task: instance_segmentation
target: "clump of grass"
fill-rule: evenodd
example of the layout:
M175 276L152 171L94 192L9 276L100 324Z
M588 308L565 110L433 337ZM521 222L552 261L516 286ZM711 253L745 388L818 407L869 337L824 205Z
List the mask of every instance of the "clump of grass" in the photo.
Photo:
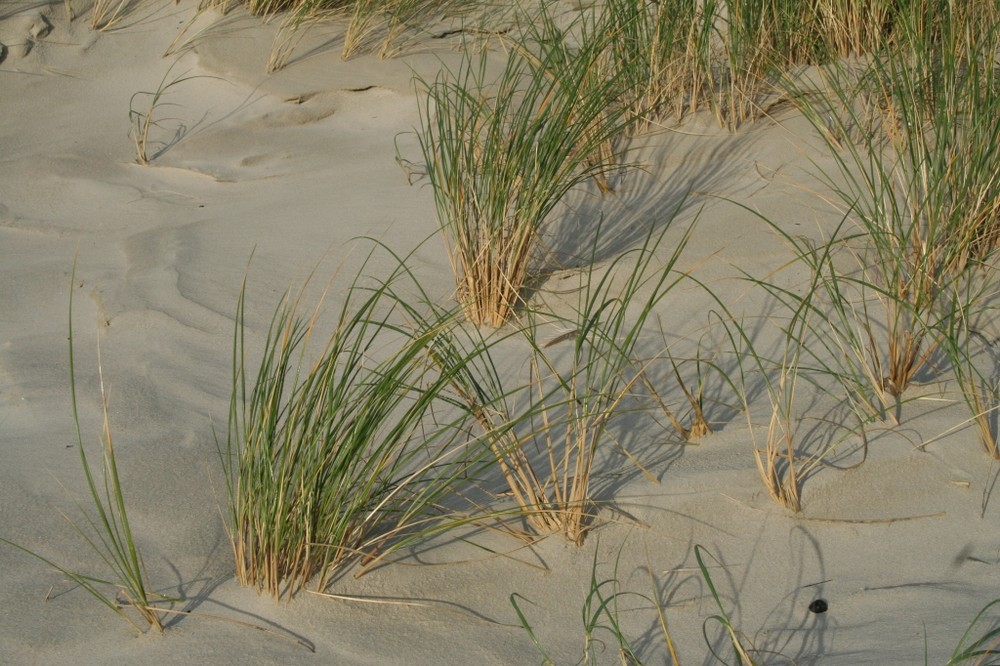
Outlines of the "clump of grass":
M644 377L644 366L637 363L637 348L646 323L654 308L681 278L672 270L688 240L685 235L662 266L651 269L656 244L651 236L632 258L627 254L616 260L607 272L599 276L593 266L586 272L574 318L562 323L569 331L565 337L572 345L568 361L558 358L533 335L529 338L533 351L531 367L534 399L530 420L542 441L550 463L545 473L551 488L549 513L563 535L572 542L582 544L593 512L590 486L597 454L608 434L607 425ZM619 265L625 268L625 284L620 287L615 286Z
M704 393L706 378L705 373L707 369L719 370L712 361L701 356L700 352L692 359L687 359L679 363L670 351L661 318L657 316L658 328L664 344L664 351L654 359L658 361L665 356L670 364L673 376L688 406L688 415L685 419L684 414L669 405L650 377L648 370L644 373L642 382L655 403L666 418L670 425L685 442L694 442L714 432L705 414L704 401ZM695 365L696 383L693 387L689 387L681 372L681 366L686 362L691 362ZM733 389L730 379L724 373L720 373L724 382L730 384Z
M536 324L517 329L530 348L529 404L518 412L508 402L514 392L503 389L504 381L488 356L454 374L456 390L478 421L511 491L531 527L543 534L558 533L573 543L582 544L596 511L590 489L596 457L608 438L607 425L644 376L636 351L644 326L654 308L681 278L673 270L687 239L686 234L663 264L653 269L657 241L651 234L641 248L619 257L602 273L593 264L584 274L573 318L556 318L568 332L546 343L538 341ZM455 351L436 360L446 368L465 356ZM560 356L556 345L568 342L573 347Z
M636 129L643 130L670 114L679 122L689 107L696 108L702 97L697 91L698 47L703 38L703 19L699 18L699 3L694 0L666 0L654 4L633 0L610 0L605 5L604 24L607 37L606 67L628 80L627 88L636 91L626 112L637 119Z
M486 51L477 56L466 53L457 72L445 71L434 82L420 81L427 101L421 108L420 142L433 191L440 225L447 244L458 287L458 298L470 322L497 327L508 321L523 303L523 291L539 252L538 237L555 207L571 189L618 166L616 160L607 160L607 143L622 134L630 122L614 101L623 98L620 80L599 76L602 44L593 38L575 49L568 46L568 34L543 17L541 45L535 50L525 43L515 44L498 79L490 77L490 56Z
M624 544L619 549L615 560L613 573L610 578L601 579L598 574L599 545L595 550L588 589L581 610L584 638L583 656L579 663L590 664L609 663L605 655L606 643L595 637L598 630L610 635L617 648L617 661L624 665L642 665L639 652L626 635L621 625L619 601L631 597L646 602L656 610L659 628L673 665L681 664L675 645L666 624L663 606L656 597L655 584L652 598L638 592L622 590L617 576ZM724 605L713 580L706 559L710 558L720 565L719 561L701 545L694 545L694 551L699 571L719 612L706 619L703 624L703 636L709 652L719 663L755 666L761 662L750 656L756 652L745 635L735 627ZM515 592L509 599L519 622L546 664L556 664L545 648L524 612L519 601L534 602ZM726 659L717 653L713 641L709 635L709 625L714 622L722 627L733 650L733 660Z
M435 506L452 488L458 475L468 472L466 446L457 422L438 425L430 413L455 378L437 371L428 361L446 327L445 322L431 317L429 326L410 327L398 319L408 309L392 289L406 268L401 266L386 280L364 287L360 275L352 282L318 360L309 359L309 340L320 335L320 308L305 319L299 314L301 297L283 301L270 324L257 374L247 377L243 291L238 303L234 344L233 392L227 441L223 456L229 500L229 528L239 582L278 597L290 597L317 575L317 589L322 589L351 563L362 560L371 564L402 545L433 533L446 522Z
M740 398L752 440L755 463L762 482L773 500L794 512L801 511L801 486L804 480L816 470L833 448L832 444L804 456L800 451L798 433L802 420L800 410L796 405L800 380L815 383L818 378L834 376L849 388L853 379L845 379L830 359L825 359L816 349L825 349L830 343L822 340L825 334L814 320L824 321L822 306L817 302L822 296L823 274L814 270L804 291L786 289L763 279L747 276L748 280L773 297L775 304L784 308L785 323L780 323L780 358L770 359L757 349L752 333L740 318L735 317L725 304L713 293L709 291L722 310L721 323L738 363L736 381L728 380ZM751 397L760 387L766 392L770 408L767 431L762 443L758 438L751 408ZM861 411L858 428L862 434L867 420ZM850 392L846 398L854 413L859 414ZM804 359L815 359L816 365L805 366ZM843 426L837 426L851 434L858 432ZM782 313L775 313L767 317L777 319Z
M802 110L824 138L837 165L835 172L820 174L842 205L847 220L857 225L858 235L845 234L843 248L856 256L856 271L846 271L829 260L825 285L839 320L837 330L885 406L896 402L936 353L949 308L948 300L969 277L975 264L995 245L1000 188L997 180L1000 130L994 120L1000 110L1000 91L994 71L998 32L992 28L969 39L972 24L949 5L936 12L896 17L892 42L866 60L866 69L835 61L823 67L828 89L817 94L792 85Z
M789 234L768 218L761 216L794 253L795 264L806 268L810 275L810 288L803 291L779 286L766 280L753 280L790 311L802 313L809 325L807 331L814 343L800 348L812 360L812 369L820 374L834 378L844 391L844 398L861 424L890 418L898 425L902 403L899 392L891 391L898 381L886 373L891 366L906 371L907 379L920 368L915 362L904 364L899 358L897 335L912 343L914 322L920 322L909 313L910 328L904 327L898 318L907 313L906 305L871 281L875 279L863 264L857 274L837 261L843 252L854 257L860 264L863 260L852 247L862 235L840 235L844 226L843 222L830 238L819 243ZM921 339L932 329L923 326L919 329ZM883 345L888 348L888 360L884 357Z
M710 68L713 92L712 105L720 125L732 131L762 114L773 89L772 75L775 65L776 51L774 41L779 29L771 5L753 0L725 0L725 16L719 16L722 54L717 60L718 64Z
M779 50L775 43L779 29L775 24L774 8L768 3L739 0L705 0L667 0L651 3L634 0L613 0L606 5L604 25L608 43L607 52L610 69L629 81L638 94L627 100L631 105L629 113L640 118L639 129L658 122L670 111L676 120L706 104L711 108L721 126L732 131L761 114L772 91L770 80Z
M754 460L760 477L771 498L791 511L801 511L801 483L822 461L822 452L803 457L799 454L797 433L801 420L795 406L798 384L802 377L801 356L805 341L805 327L799 319L799 325L794 321L784 331L784 344L781 358L773 363L757 352L744 326L734 320L725 326L732 326L736 333L729 332L740 360L740 394L753 445ZM746 375L763 380L770 406L770 415L765 438L761 443L756 433L748 397L751 392ZM751 370L745 371L742 364L750 361Z
M75 265L71 279L69 310L69 373L72 413L81 465L87 484L95 518L82 505L77 504L82 521L67 520L88 546L101 560L109 573L106 578L70 570L31 550L5 539L0 540L42 561L70 579L141 633L151 628L159 632L163 630L159 609L153 603L157 600L173 601L152 592L146 578L147 574L128 519L125 497L118 470L108 414L108 404L100 361L98 356L103 423L100 472L95 474L87 457L79 422L74 356L72 313L72 293L75 274Z

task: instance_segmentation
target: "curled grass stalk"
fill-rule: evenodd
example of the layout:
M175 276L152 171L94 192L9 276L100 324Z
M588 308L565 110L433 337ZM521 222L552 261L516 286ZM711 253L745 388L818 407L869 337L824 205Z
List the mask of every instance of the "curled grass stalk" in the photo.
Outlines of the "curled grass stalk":
M523 303L523 291L538 255L538 237L555 207L572 188L619 165L605 161L607 143L623 133L629 122L612 101L621 98L620 81L598 77L602 45L593 39L575 50L568 46L566 33L542 17L543 46L535 52L528 43L516 43L497 80L490 75L490 55L485 51L476 57L466 52L457 71L445 71L433 82L417 79L427 99L421 110L420 143L434 193L439 223L451 258L458 288L458 298L470 322L498 327L508 321Z
M642 662L621 625L619 601L633 596L656 607L668 648L675 664L679 663L662 615L662 610L657 602L641 593L622 590L618 578L621 557L625 544L619 547L614 563L613 574L608 578L601 578L598 573L600 548L598 543L592 560L590 579L586 595L581 606L581 620L584 642L582 658L579 663L589 665L608 663L606 642L597 637L598 632L610 635L616 648L617 662L627 666L641 666ZM510 596L510 602L522 627L542 657L544 664L556 664L545 649L519 604L518 599L532 603L525 596L515 593Z
M94 517L81 504L77 503L82 521L67 520L87 545L101 560L109 573L107 577L99 577L70 570L31 550L5 539L0 540L46 563L73 581L141 633L151 628L159 632L163 630L159 609L154 604L155 600L174 601L155 594L149 588L146 571L129 522L125 497L117 465L108 412L108 404L98 351L98 361L103 421L100 474L95 474L87 457L79 421L74 355L72 313L72 296L76 273L74 264L70 285L69 314L69 372L72 414L81 464L87 484ZM126 609L134 611L139 617L135 620Z
M177 106L165 101L164 97L169 94L170 89L185 82L203 76L194 76L182 75L170 78L173 67L172 65L164 75L156 90L151 92L143 91L134 93L130 99L129 115L130 127L129 135L132 140L136 153L137 162L142 165L147 165L167 149L171 143L164 143L157 152L150 151L153 145L151 141L150 132L159 126L165 119L160 117L160 111L166 106ZM136 104L139 98L148 98L148 104L144 106ZM172 140L177 140L180 134L179 130Z
M707 646L714 657L720 662L726 664L731 663L717 654L708 633L708 623L713 621L720 625L725 631L733 651L734 663L738 665L754 666L758 663L750 655L753 649L745 646L746 638L740 631L735 628L722 602L705 561L705 556L709 557L721 566L723 564L701 545L695 545L694 550L697 563L699 569L719 612L707 619L703 625L703 635Z

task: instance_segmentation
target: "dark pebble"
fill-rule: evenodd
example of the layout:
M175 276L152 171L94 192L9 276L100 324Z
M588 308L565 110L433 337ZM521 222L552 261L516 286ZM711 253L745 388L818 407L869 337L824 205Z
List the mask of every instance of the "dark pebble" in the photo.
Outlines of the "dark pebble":
M817 599L810 603L808 609L812 612L818 614L825 613L828 609L828 603L823 599Z

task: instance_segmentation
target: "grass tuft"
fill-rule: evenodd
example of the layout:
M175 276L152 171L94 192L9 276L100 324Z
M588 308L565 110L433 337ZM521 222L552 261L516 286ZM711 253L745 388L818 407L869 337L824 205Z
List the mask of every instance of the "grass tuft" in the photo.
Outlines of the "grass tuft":
M300 315L302 293L279 304L266 335L258 371L249 377L246 365L245 286L238 301L233 354L233 394L223 463L228 481L230 533L239 581L279 598L289 598L317 575L316 589L322 590L351 563L371 565L394 550L444 529L450 522L436 509L439 501L478 458L466 447L459 414L452 422L440 423L433 414L449 404L444 392L455 380L429 362L452 320L441 313L410 326L414 309L394 291L395 283L409 274L402 263L386 280L365 285L360 272L351 284L317 360L310 353L310 340L321 335L321 306L306 318ZM459 372L464 366L460 363L449 371Z
M571 189L618 166L606 146L622 134L631 122L613 102L623 96L618 78L604 78L600 65L603 45L594 38L575 48L566 30L558 29L551 18L543 13L538 31L539 44L534 47L524 41L514 43L499 78L491 76L493 58L485 51L476 57L466 51L458 71L445 71L432 82L418 80L427 101L421 108L420 142L434 194L438 217L455 273L459 300L470 322L496 327L508 322L524 301L524 289L539 254L539 236L555 207Z
M596 459L610 437L606 428L644 376L644 365L636 360L645 322L674 285L682 278L673 269L689 237L686 233L665 261L654 268L659 238L650 233L642 247L619 257L600 273L594 264L583 274L578 303L571 316L556 320L568 332L551 342L538 341L538 324L531 322L511 335L522 338L530 350L527 406L511 404L521 390L508 391L488 352L451 375L455 376L455 390L477 421L511 491L531 527L542 534L559 533L572 543L582 544L596 512L590 488ZM435 360L446 369L468 357L455 342L447 354L441 353ZM571 343L571 348L562 354L561 342Z

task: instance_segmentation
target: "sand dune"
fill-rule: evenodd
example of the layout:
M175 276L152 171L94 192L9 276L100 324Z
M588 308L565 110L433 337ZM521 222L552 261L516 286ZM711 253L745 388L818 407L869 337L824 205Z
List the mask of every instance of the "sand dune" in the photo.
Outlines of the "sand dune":
M203 15L167 57L162 56L195 12L195 1L153 3L118 30L103 34L65 16L63 4L7 0L0 14L0 396L0 535L76 571L99 571L99 564L60 514L86 498L70 412L66 338L70 274L74 264L76 372L85 442L97 444L101 424L96 352L99 341L116 449L133 523L153 585L193 615L165 617L166 633L135 638L125 624L42 562L1 544L0 662L11 664L108 663L531 664L541 660L508 601L515 592L539 639L558 663L577 663L585 643L581 615L596 556L598 577L661 602L683 663L710 663L701 625L717 611L695 564L693 546L701 543L722 562L712 575L734 622L772 663L916 664L944 662L979 609L998 595L1000 556L995 466L982 452L959 395L938 376L926 376L906 407L902 425L871 428L867 449L853 436L803 484L803 512L795 516L771 502L756 475L746 420L730 406L714 409L718 432L693 445L681 445L667 429L623 427L655 482L614 451L604 457L598 486L611 506L581 549L551 537L530 548L506 536L477 535L498 556L446 536L358 579L345 575L329 591L404 604L372 604L303 594L283 605L237 585L221 512L223 493L214 433L224 433L229 404L233 321L241 283L247 275L247 335L260 341L281 295L317 267L318 283L358 271L373 238L406 255L427 293L446 304L455 288L413 129L420 123L412 73L428 76L458 56L446 38L389 61L368 54L341 61L334 26L311 33L285 70L263 73L276 28L239 12ZM789 261L789 251L758 218L729 199L766 213L789 232L821 237L839 221L838 214L802 184L818 155L805 123L790 114L731 135L696 117L681 133L653 134L638 153L647 168L627 175L613 199L575 193L553 247L570 271L585 249L578 241L603 212L610 225L606 257L636 244L634 225L656 224L685 190L694 192L665 238L673 239L698 218L682 262L736 309L752 313L763 305L738 272L763 275ZM662 304L662 317L681 354L690 353L707 330L711 298L692 285L683 285ZM191 77L173 87L162 123L154 129L151 165L139 166L129 136L129 105L143 105L163 79ZM653 607L636 595L621 598L622 625L650 665L668 660ZM807 446L822 446L829 397L819 394L802 421ZM802 271L791 268L774 276L792 286L804 279ZM390 272L390 257L378 255L367 271ZM823 615L807 610L817 597L830 604ZM610 641L602 663L620 663ZM210 615L270 628L272 635ZM708 623L717 649L725 647L717 626ZM754 418L766 429L766 398Z

